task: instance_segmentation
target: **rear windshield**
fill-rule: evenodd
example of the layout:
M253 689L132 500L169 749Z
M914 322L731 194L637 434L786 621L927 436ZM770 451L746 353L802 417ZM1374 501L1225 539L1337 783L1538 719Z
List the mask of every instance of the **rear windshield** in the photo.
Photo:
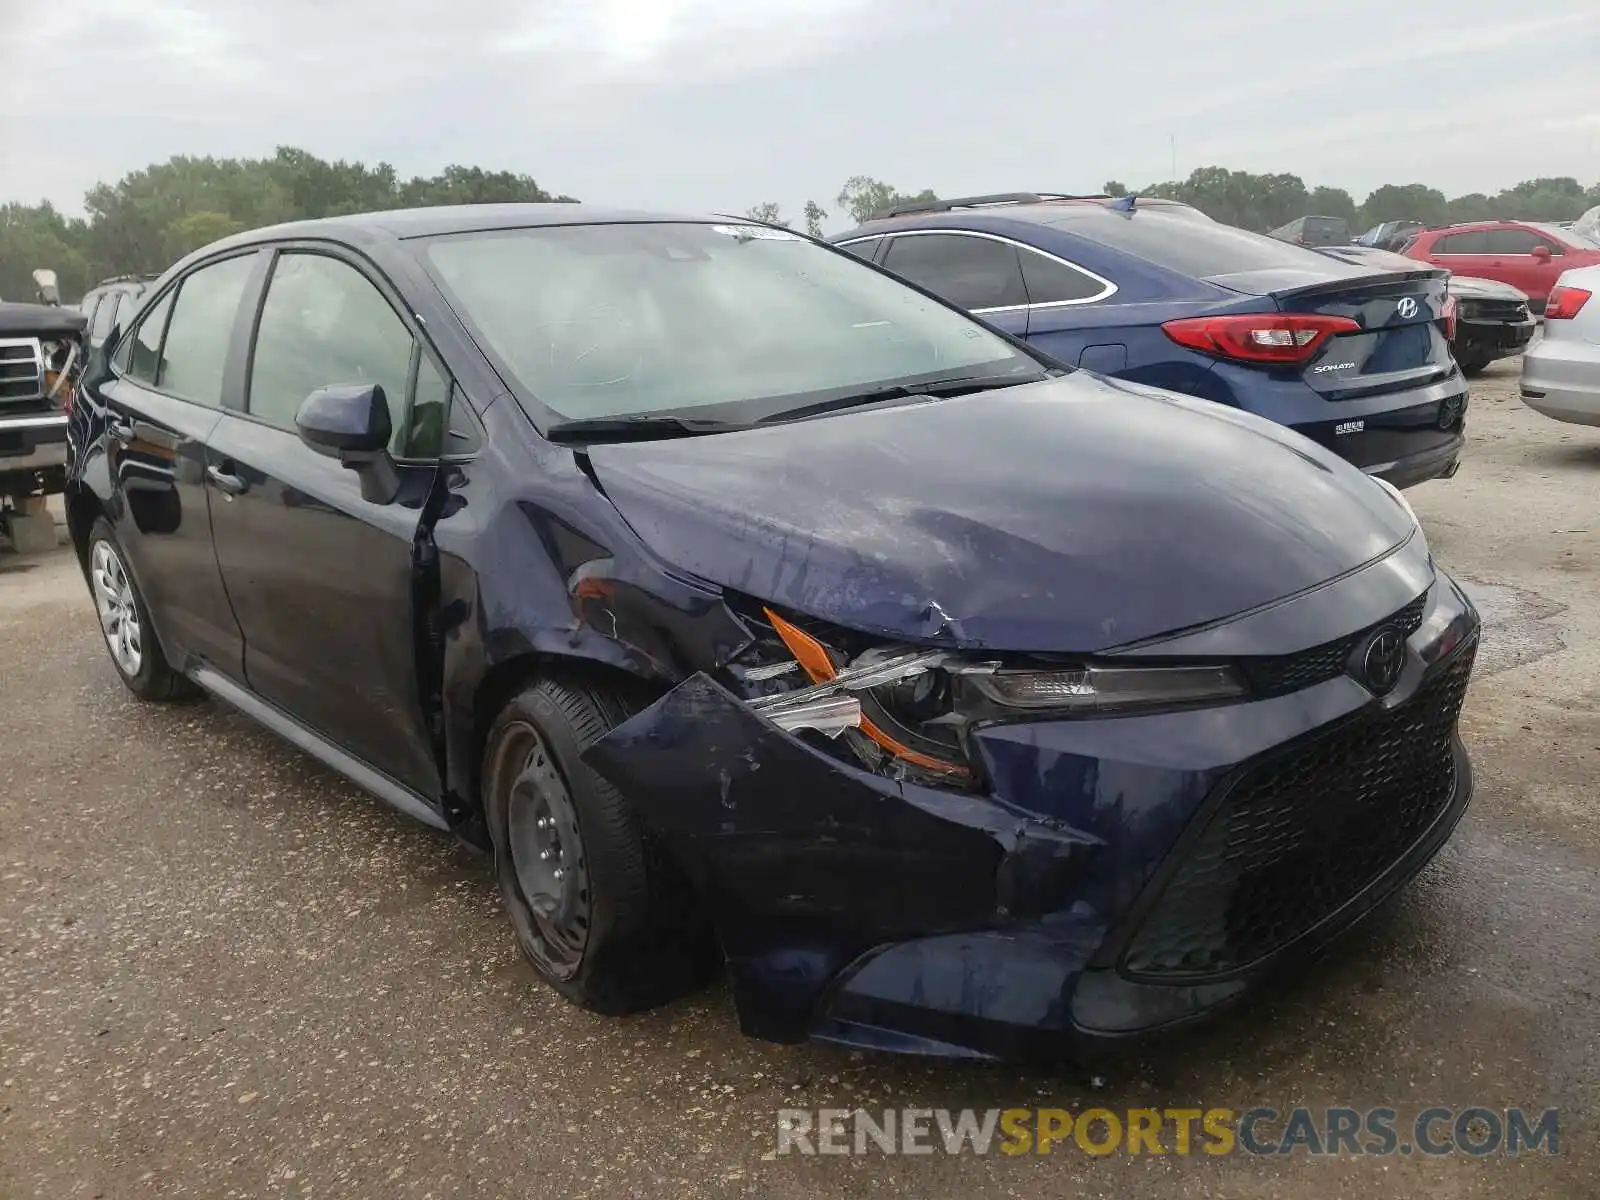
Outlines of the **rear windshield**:
M1129 216L1107 214L1103 219L1079 220L1063 227L1070 232L1192 277L1203 278L1276 268L1327 269L1328 259L1315 251L1223 224L1183 220L1156 213L1135 213Z

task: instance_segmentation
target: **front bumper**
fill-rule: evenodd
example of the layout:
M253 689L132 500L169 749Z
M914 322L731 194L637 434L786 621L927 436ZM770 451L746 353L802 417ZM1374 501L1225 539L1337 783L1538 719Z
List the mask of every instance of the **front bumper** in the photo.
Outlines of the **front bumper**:
M885 1050L1008 1060L1081 1059L1131 1036L1183 1023L1237 998L1287 962L1320 948L1417 873L1447 839L1471 795L1471 772L1454 731L1479 626L1469 600L1441 574L1411 612L1405 667L1393 691L1380 699L1346 673L1266 700L1161 714L993 725L975 735L987 785L984 794L952 793L851 768L763 721L708 677L698 675L590 748L587 761L626 791L698 882L724 945L744 1031L786 1042L814 1038ZM1324 611L1315 595L1235 623L1282 623L1284 608ZM1401 823L1386 823L1413 791L1431 798Z
M0 413L0 475L64 468L67 461L67 417L62 414L45 413L22 416L7 416Z
M1512 356L1522 351L1539 327L1533 318L1515 321L1477 320L1459 318L1453 350L1458 360L1482 357L1493 360Z

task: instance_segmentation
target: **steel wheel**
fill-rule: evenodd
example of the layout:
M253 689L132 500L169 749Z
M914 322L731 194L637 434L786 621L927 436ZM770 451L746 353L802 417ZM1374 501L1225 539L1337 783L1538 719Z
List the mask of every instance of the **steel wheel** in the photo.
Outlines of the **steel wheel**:
M110 543L100 539L92 548L90 574L95 601L107 645L118 668L125 676L132 678L138 675L143 661L143 635L132 585L122 561Z
M508 844L517 881L532 916L541 957L552 972L562 977L574 973L581 963L588 941L591 919L591 898L588 866L572 796L542 736L530 725L520 723L507 730L502 762L513 772L506 809Z

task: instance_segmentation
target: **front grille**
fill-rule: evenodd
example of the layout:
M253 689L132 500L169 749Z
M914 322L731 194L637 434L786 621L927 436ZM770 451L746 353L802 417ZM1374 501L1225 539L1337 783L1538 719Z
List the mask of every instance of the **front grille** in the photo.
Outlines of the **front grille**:
M1128 975L1153 981L1191 983L1243 971L1314 929L1374 883L1417 844L1453 800L1456 781L1453 734L1467 689L1476 643L1459 650L1407 703L1387 712L1355 721L1250 769L1231 785L1183 857L1127 948L1123 968Z
M0 402L36 400L44 395L42 353L38 339L22 338L18 339L0 339Z
M1407 639L1420 627L1429 593L1425 592L1385 620L1349 635L1291 655L1242 659L1240 664L1256 697L1268 697L1285 694L1328 681L1345 673L1348 661L1358 644L1375 629L1384 625L1395 625Z

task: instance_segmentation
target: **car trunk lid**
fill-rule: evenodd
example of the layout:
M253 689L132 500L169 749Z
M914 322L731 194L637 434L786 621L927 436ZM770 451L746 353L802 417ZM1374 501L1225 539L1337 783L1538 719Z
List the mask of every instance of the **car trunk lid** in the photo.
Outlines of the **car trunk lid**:
M1455 369L1444 330L1447 272L1425 267L1409 271L1384 271L1332 279L1302 268L1272 269L1211 277L1208 281L1238 292L1271 300L1281 312L1349 318L1361 328L1329 338L1301 370L1305 383L1330 400L1350 399L1413 388L1447 377Z

